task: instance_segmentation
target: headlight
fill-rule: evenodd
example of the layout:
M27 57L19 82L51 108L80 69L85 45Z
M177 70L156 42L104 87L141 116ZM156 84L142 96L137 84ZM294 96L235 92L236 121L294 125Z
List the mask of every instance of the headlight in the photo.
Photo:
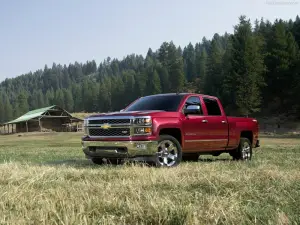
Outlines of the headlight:
M134 119L134 124L139 125L151 125L152 123L151 117L138 117Z
M152 120L150 116L146 116L144 117L136 117L134 120L134 135L148 135L152 133L152 129L151 124L152 126Z

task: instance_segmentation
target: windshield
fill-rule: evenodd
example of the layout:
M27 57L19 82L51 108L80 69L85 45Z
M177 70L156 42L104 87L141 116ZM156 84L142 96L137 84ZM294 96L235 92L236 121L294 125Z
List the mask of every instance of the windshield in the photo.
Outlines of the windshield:
M139 99L127 108L125 111L135 111L154 110L160 110L172 112L178 111L177 110L181 101L184 96L182 95L157 95L155 96L147 96Z

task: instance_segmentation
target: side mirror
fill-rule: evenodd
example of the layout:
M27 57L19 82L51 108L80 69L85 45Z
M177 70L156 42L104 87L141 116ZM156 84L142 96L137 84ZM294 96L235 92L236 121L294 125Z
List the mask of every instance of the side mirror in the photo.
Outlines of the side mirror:
M200 106L198 105L189 105L184 109L184 113L185 115L192 114L199 114L201 113Z
M123 112L124 110L125 109L121 109L120 112Z

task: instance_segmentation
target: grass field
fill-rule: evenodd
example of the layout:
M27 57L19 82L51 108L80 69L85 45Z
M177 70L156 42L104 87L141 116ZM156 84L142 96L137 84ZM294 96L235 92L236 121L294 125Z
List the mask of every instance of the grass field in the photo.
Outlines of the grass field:
M60 134L25 136L0 136L0 224L300 224L300 139L294 138L261 138L262 147L254 152L253 161L245 163L233 161L226 155L213 158L207 157L199 162L183 163L179 167L166 169L146 167L141 165L97 166L85 159L80 147L80 134L61 133Z

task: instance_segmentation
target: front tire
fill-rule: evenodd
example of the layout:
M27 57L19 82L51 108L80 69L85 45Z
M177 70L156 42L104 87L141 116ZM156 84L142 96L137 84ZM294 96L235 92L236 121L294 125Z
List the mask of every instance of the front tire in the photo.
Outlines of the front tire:
M157 167L174 167L178 165L179 165L182 160L182 149L180 144L177 139L172 136L168 135L161 135L158 144L157 150L155 163Z
M235 152L231 153L231 155L235 161L236 160L249 161L252 159L252 146L250 140L247 138L240 138L240 143L238 147Z

